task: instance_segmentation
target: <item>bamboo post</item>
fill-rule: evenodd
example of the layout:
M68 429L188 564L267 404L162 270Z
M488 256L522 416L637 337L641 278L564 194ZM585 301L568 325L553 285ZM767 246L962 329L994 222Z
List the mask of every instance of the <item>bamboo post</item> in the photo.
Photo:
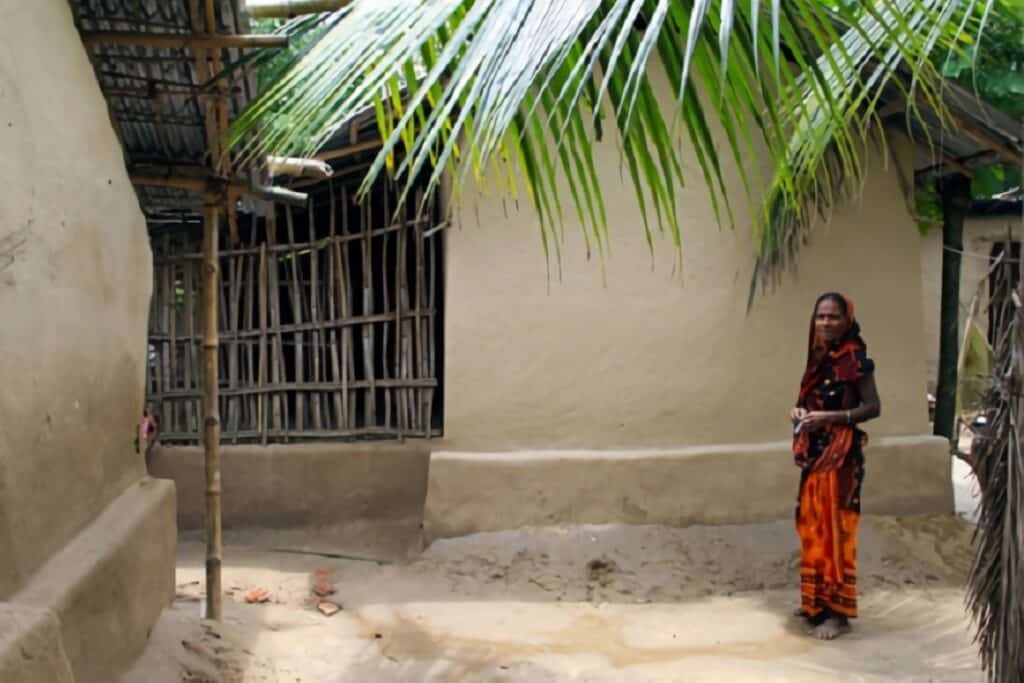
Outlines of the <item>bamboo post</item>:
M390 308L390 301L388 259L389 233L382 229L380 238L382 295L382 311L386 313ZM386 321L381 327L381 349L380 354L382 369L382 379L389 380L391 376L388 362L389 352L389 342L388 325ZM386 429L391 427L392 403L392 395L398 396L393 386L383 390L385 409L384 425ZM382 190L384 195L382 228L387 228L390 224L390 213L386 185L383 185ZM395 409L397 415L398 406L396 397L395 402ZM395 294L396 300L399 294L396 288ZM394 376L398 378L397 369ZM398 421L396 416L396 426Z
M347 413L346 419L349 426L355 427L356 395L354 391L349 396L348 379L355 380L354 331L346 325L342 332L343 394L343 400L345 404ZM342 318L347 318L352 314L355 283L349 280L349 250L347 241L336 246L339 266L339 285L343 288L340 292ZM341 196L342 218L342 233L345 238L350 237L349 232L349 196L343 185Z
M247 259L248 265L245 278L244 315L243 325L246 331L253 330L257 324L254 309L259 306L257 272L259 260L257 256ZM253 396L244 403L244 416L246 427L260 431L259 417L262 413L260 403L262 395ZM258 382L255 355L259 342L254 343L245 343L244 347L247 373L242 382L247 386L253 386ZM255 227L252 231L252 245L256 246L255 238L256 232Z
M185 387L190 390L199 388L199 382L200 370L195 345L195 306L194 302L195 286L195 270L192 263L186 263L183 270L184 275L186 330L188 337L186 348L186 378ZM190 399L185 399L187 428L190 433L195 434L199 432L198 421L199 411L194 401Z
M266 243L260 245L258 285L259 293L259 307L260 329L258 361L258 385L261 390L258 399L258 409L257 414L258 429L261 435L261 443L266 445L267 441L267 397L262 391L266 387L267 375L267 339L268 317L267 266Z
M372 244L372 229L371 198L367 196L361 215L364 238L362 244L362 316L369 316L373 314L374 306ZM376 427L376 383L374 369L375 337L373 323L367 320L362 326L362 356L365 374L369 384L365 400L366 427Z
M309 251L309 304L310 322L314 325L310 337L310 358L312 366L312 381L315 385L321 382L321 345L325 342L323 338L320 317L319 297L318 248L315 247ZM312 416L312 425L315 430L323 430L321 406L321 395L319 391L312 391L310 400ZM316 240L316 226L314 218L314 202L310 201L307 213L308 236L310 240Z
M229 262L227 304L228 308L225 312L227 317L227 328L230 332L230 344L227 349L228 357L228 387L234 389L238 386L239 374L239 356L238 341L241 285L240 278L244 263L239 263L238 258L232 258ZM231 396L227 402L228 416L227 414L228 432L233 444L238 442L239 417L241 400L238 396ZM246 256L239 257L244 260Z
M272 423L274 430L281 430L287 413L287 404L277 386L285 380L283 366L284 345L280 325L281 318L280 303L279 261L270 250L276 243L276 207L272 207L267 218L267 241L269 257L267 276L268 274L269 310L270 328L274 334L271 342L269 363L271 375L271 385L275 390L271 393Z
M328 185L330 202L329 219L329 233L331 240L326 254L328 265L328 278L327 291L329 318L332 322L338 320L338 310L335 292L336 274L338 269L336 255L338 248L336 240L336 201L333 182L329 180ZM341 381L341 364L338 349L338 330L332 326L329 332L329 344L331 353L332 379L336 383ZM335 390L331 392L333 400L335 418L333 428L342 429L345 425L345 418L342 412L343 408L341 395Z
M218 238L219 198L208 196L204 210L203 233L203 250L204 258L202 295L203 317L204 396L204 440L206 475L206 618L220 621L222 612L221 570L222 556L220 456L219 451L220 427L218 385L218 289Z
M413 376L418 379L426 377L425 360L425 348L424 311L426 299L424 289L426 279L425 272L425 244L423 236L423 222L418 216L414 223L413 234L416 264L415 312L416 311L414 334L414 353ZM425 392L421 389L417 389L414 393L416 402L415 407L417 421L426 434L430 429L424 416L425 402ZM416 193L416 203L417 211L422 205L422 190Z
M301 15L335 11L351 4L352 0L247 0L245 7L249 15L254 18L292 18Z
M293 248L290 254L290 259L292 279L289 283L294 324L298 325L304 322L304 309L302 291L302 281L298 264L299 250ZM295 384L300 387L305 383L304 348L304 335L300 328L294 332L294 346ZM306 405L304 393L301 389L295 392L295 420L290 426L298 432L302 432L305 428L305 417ZM291 207L286 207L285 212L289 245L294 246L295 242L293 218Z
M427 301L427 339L426 376L437 380L435 326L435 309L437 305L436 284L438 280L437 264L439 247L437 243L431 242L425 244L429 259L427 275L429 279ZM432 420L435 389L429 388L425 390L426 396L426 438L431 439L433 435ZM443 240L443 233L437 236L438 241ZM429 215L434 215L432 205ZM424 241L431 238L424 234Z
M161 269L160 277L161 307L161 331L166 340L161 344L160 365L162 378L163 394L169 394L175 387L170 363L173 352L169 339L171 307L173 303L172 296L172 282L169 274L173 266L167 265ZM162 409L162 426L165 430L173 431L174 427L172 404L171 400L165 400ZM165 253L169 253L171 249L170 234L164 234L163 245Z
M403 357L404 341L404 324L402 320L403 308L403 303L406 298L405 287L406 231L404 227L397 232L395 268L395 335L394 362L396 377L403 380L407 379L407 375L404 371ZM410 392L402 387L398 392L397 398L399 417L397 421L398 431L398 438L402 440L409 424L409 408ZM398 216L404 218L404 212L402 207L398 207Z

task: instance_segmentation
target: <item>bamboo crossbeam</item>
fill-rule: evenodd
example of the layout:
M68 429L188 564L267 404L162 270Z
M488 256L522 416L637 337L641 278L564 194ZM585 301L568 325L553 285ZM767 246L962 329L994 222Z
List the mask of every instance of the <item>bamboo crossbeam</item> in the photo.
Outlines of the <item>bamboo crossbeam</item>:
M225 191L230 194L249 196L268 201L284 203L293 206L306 207L309 195L286 188L253 184L237 180L229 181L212 175L205 178L187 176L131 175L132 185L167 187L203 193L218 193Z
M279 439L288 438L296 441L322 439L348 439L366 437L375 437L385 439L395 439L397 435L395 428L377 427L358 429L338 429L318 431L302 431L282 429L272 429L267 432L268 437ZM161 432L161 440L168 442L196 442L196 435L184 432ZM260 433L255 430L243 430L238 433L238 439L255 441L260 438ZM412 432L406 435L414 437L428 438L441 435L441 431L437 429L432 429L428 431Z
M316 382L294 382L269 383L264 386L249 386L219 389L220 398L267 395L279 392L301 392L305 393L338 391L343 387L341 382L328 381ZM435 378L413 378L381 379L377 378L372 385L377 388L400 389L437 389L438 383ZM176 389L153 394L150 399L159 401L201 398L204 394L200 390ZM372 386L369 380L357 380L347 382L348 389L368 389Z
M317 154L314 158L322 161L326 161L341 158L364 151L368 151L380 148L383 143L379 140L366 141L368 142L357 143L333 150L328 150Z
M352 0L246 0L246 10L251 18L275 18L288 19L303 15L335 11L351 4Z
M290 244L278 244L268 247L268 252L272 254L288 253L313 249L320 249L325 248L335 243L345 243L362 240L364 236L360 233L354 234L340 234L336 236L322 238L315 241ZM155 258L154 263L159 265L190 260L201 260L203 255L199 252L188 252L167 257L159 256ZM413 220L400 223L396 223L384 228L375 229L372 234L374 238L413 226L420 221ZM240 248L231 250L221 250L221 257L229 257L254 254L259 252L259 248Z
M269 327L268 331L273 334L290 334L303 332L350 328L362 325L394 322L396 314L389 312L369 315L351 316L340 319L277 325ZM244 330L234 334L229 331L220 332L221 341L241 341L257 339L260 335L260 330ZM420 311L410 308L405 308L404 303L401 314L402 320L410 320L420 316L433 315L437 312L433 308ZM154 333L149 335L150 342L162 342L168 340L168 334ZM177 342L197 342L202 337L178 335Z
M180 34L174 33L139 32L119 31L82 31L81 35L83 42L88 46L101 44L110 45L132 45L161 48L196 49L249 48L282 48L288 46L288 37L280 35L235 34L184 33Z

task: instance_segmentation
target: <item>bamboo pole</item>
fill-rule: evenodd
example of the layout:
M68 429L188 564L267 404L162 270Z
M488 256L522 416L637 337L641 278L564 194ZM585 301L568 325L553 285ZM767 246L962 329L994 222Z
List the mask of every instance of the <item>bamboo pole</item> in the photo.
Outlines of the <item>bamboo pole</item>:
M270 328L274 336L270 339L269 364L272 385L276 385L285 378L283 362L284 346L280 323L281 318L280 303L279 262L272 249L277 242L276 232L277 208L272 206L266 220L266 238L268 259L267 280ZM272 424L275 429L283 428L287 413L285 399L280 392L275 391L270 394Z
M202 297L204 334L203 345L204 369L204 440L206 475L206 618L220 621L222 612L221 569L222 560L220 456L219 451L220 427L218 385L218 317L217 313L219 281L218 274L218 244L219 198L207 196L207 204L204 208L203 248L204 258Z
M362 242L362 311L364 316L372 314L374 310L373 272L372 250L372 227L371 200L369 196L365 201L360 212L364 238ZM376 409L376 398L374 364L375 343L374 326L372 322L362 325L362 357L365 375L370 382L370 389L365 395L365 417L367 426L377 426Z
M193 340L195 335L194 276L194 269L191 264L186 264L183 269L184 298L185 316L184 320L187 337L184 341L185 387L191 389L199 387L199 370ZM196 405L189 399L185 404L185 423L188 431L198 432Z
M260 325L258 375L259 373L258 385L261 390L266 386L267 376L267 339L268 317L267 264L266 243L260 246L258 285L259 293L259 311ZM262 443L266 445L267 421L267 400L265 395L261 393L258 399L257 421Z
M205 178L133 175L129 178L133 185L167 187L198 192L217 192L224 188L230 195L244 195L267 201L278 202L299 207L305 207L309 196L283 187L258 185L239 180L230 181L218 176L209 176Z
M352 0L248 0L245 4L246 10L251 18L276 18L289 19L301 15L335 11L351 4Z
M405 297L405 284L406 232L403 230L398 232L396 242L395 273L395 343L393 360L396 377L403 379L407 376L403 371L402 355L404 343L403 325L402 321L403 309L403 301ZM398 415L397 426L400 440L403 439L403 432L408 430L408 410L410 394L407 390L402 389L397 391L396 400L398 406ZM396 207L399 217L404 214L404 207L400 206Z
M240 276L244 265L237 258L229 261L227 307L225 312L227 316L227 327L232 335L230 346L226 349L228 353L228 386L233 389L238 386L239 376L239 357L237 337L239 330L239 324L241 288ZM232 398L227 401L227 419L229 435L238 431L240 407L238 399ZM233 438L232 442L237 444L237 438ZM247 258L242 255L241 259Z
M338 309L335 286L338 269L336 247L329 244L326 248L325 253L328 264L327 289L329 321L334 323L338 318ZM341 363L338 347L338 330L330 326L328 336L331 355L332 377L334 381L340 381L341 375ZM337 222L336 213L336 201L333 181L328 180L328 186L330 198L329 223L329 234L332 240L336 235ZM334 425L338 428L342 428L345 424L342 400L340 394L336 391L331 393L334 407Z
M321 381L321 345L326 342L322 339L323 331L320 318L319 294L318 249L314 249L309 252L310 277L308 290L310 321L314 326L310 336L310 354L312 380L315 384ZM311 397L312 427L317 430L323 430L321 396L317 393L313 393ZM310 205L307 215L309 233L311 237L315 235L316 227L312 205Z
M103 44L112 45L133 45L163 48L215 49L232 47L239 48L279 48L288 46L288 37L281 35L235 34L167 33L119 31L85 31L80 33L84 44L89 45Z
M298 261L299 253L296 249L291 254L290 262L292 278L287 284L291 295L293 321L300 323L304 322L304 301ZM301 384L305 382L304 336L301 331L297 331L294 336L293 352L295 373L295 381ZM295 419L292 424L299 432L305 428L306 397L300 393L295 396ZM293 214L290 207L286 207L285 212L288 239L290 245L295 243Z

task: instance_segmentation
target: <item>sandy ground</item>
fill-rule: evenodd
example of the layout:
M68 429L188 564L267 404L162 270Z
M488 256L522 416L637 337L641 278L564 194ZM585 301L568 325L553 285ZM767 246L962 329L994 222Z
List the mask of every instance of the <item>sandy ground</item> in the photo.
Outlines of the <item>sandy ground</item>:
M493 533L437 542L420 554L416 524L304 532L247 532L227 535L224 556L225 618L221 625L199 620L204 550L199 536L184 536L179 547L178 598L153 631L149 647L122 683L271 681L276 682L511 681L535 683L550 681L821 681L824 674L845 681L981 681L964 609L962 585L971 557L969 524L957 516L908 518L864 518L860 554L861 617L851 635L832 643L809 639L791 612L796 605L798 556L792 524L785 522L737 527L585 527ZM317 612L311 600L311 571L329 569L342 610L330 618ZM378 559L385 563L280 552L274 548L315 550ZM243 593L253 588L269 589L271 602L246 605Z

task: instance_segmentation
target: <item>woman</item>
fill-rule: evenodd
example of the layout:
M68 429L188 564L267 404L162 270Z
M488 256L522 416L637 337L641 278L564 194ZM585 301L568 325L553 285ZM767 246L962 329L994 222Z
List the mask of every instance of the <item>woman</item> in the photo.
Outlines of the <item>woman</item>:
M856 541L860 510L860 492L864 474L863 446L868 437L855 425L880 416L880 404L874 379L874 363L867 355L851 302L839 293L826 293L817 299L811 323L808 356L797 403L790 416L795 426L793 448L796 463L801 469L800 489L796 514L796 528L802 544L801 567L801 608L797 613L807 619L811 626L810 634L821 639L831 640L849 629L849 619L857 617L856 568Z

